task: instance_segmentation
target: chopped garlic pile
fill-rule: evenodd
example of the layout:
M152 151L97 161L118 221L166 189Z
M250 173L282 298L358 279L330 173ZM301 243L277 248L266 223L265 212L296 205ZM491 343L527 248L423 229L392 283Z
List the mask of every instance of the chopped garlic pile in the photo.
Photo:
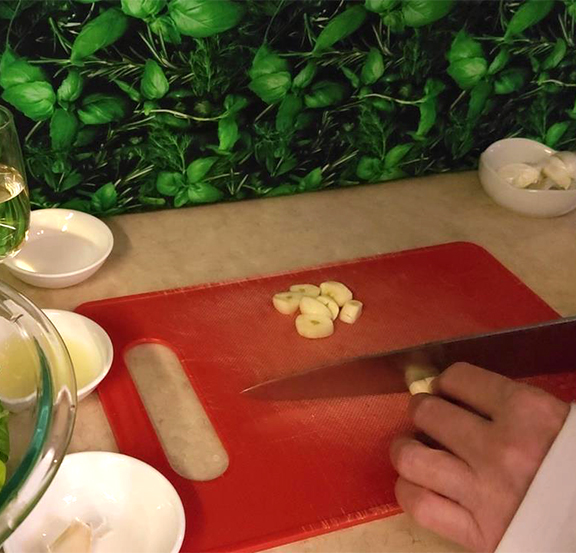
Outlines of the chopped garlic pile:
M558 152L538 164L518 163L513 163L505 165L498 170L499 176L510 184L518 188L523 188L543 190L558 189L565 190L572 189L576 189L576 153L570 152Z
M274 306L280 313L290 315L296 313L299 309L301 314L296 317L295 322L297 332L303 337L313 339L324 338L333 334L334 330L333 322L339 315L340 321L353 325L362 313L363 305L360 301L354 300L352 292L343 283L332 281L322 283L320 287L310 284L300 284L291 286L289 291L275 294L272 300Z

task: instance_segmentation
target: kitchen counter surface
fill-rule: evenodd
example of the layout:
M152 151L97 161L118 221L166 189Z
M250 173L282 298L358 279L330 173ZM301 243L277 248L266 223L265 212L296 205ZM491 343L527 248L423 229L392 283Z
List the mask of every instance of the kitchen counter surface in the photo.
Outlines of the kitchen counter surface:
M483 193L475 172L437 176L305 195L116 217L107 221L115 236L115 247L109 260L95 276L76 287L60 290L48 290L31 287L15 279L2 266L0 278L17 288L42 308L73 309L83 302L110 297L253 276L354 258L454 241L471 241L483 246L563 316L576 314L576 212L557 219L532 219L517 215L497 206ZM397 552L460 551L457 547L419 528L403 514L274 549L276 553L315 552ZM118 450L97 397L94 393L81 403L71 450Z

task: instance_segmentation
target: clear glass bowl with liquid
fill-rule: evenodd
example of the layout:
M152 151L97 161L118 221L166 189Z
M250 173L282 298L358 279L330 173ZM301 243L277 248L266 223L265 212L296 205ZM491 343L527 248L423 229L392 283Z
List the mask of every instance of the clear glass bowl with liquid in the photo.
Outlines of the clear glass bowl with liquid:
M60 336L48 318L29 300L6 284L0 282L0 402L7 411L10 443L10 450L6 466L6 480L0 492L0 545L5 541L31 511L46 490L56 473L65 454L71 438L77 406L75 377L69 355Z

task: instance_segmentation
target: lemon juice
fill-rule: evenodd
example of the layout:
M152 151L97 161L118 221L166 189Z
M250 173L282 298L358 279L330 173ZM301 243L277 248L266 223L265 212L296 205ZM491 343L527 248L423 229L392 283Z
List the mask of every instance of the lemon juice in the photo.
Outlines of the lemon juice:
M36 391L39 375L39 370L40 364L38 355L31 343L22 339L15 335L4 337L0 342L0 397L5 399L16 400L28 397Z
M78 339L73 336L69 336L63 335L62 337L70 355L76 378L77 388L79 390L87 385L96 377L99 368L101 364L100 353L95 347L91 347L85 342Z

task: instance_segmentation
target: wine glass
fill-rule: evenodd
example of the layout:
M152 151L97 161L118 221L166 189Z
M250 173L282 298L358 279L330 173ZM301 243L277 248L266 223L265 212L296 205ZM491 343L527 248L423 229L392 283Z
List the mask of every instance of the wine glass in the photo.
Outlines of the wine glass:
M17 133L11 112L0 105L0 262L6 258L11 257L18 253L26 237L29 226L30 216L30 205L28 191L25 179L25 169Z

